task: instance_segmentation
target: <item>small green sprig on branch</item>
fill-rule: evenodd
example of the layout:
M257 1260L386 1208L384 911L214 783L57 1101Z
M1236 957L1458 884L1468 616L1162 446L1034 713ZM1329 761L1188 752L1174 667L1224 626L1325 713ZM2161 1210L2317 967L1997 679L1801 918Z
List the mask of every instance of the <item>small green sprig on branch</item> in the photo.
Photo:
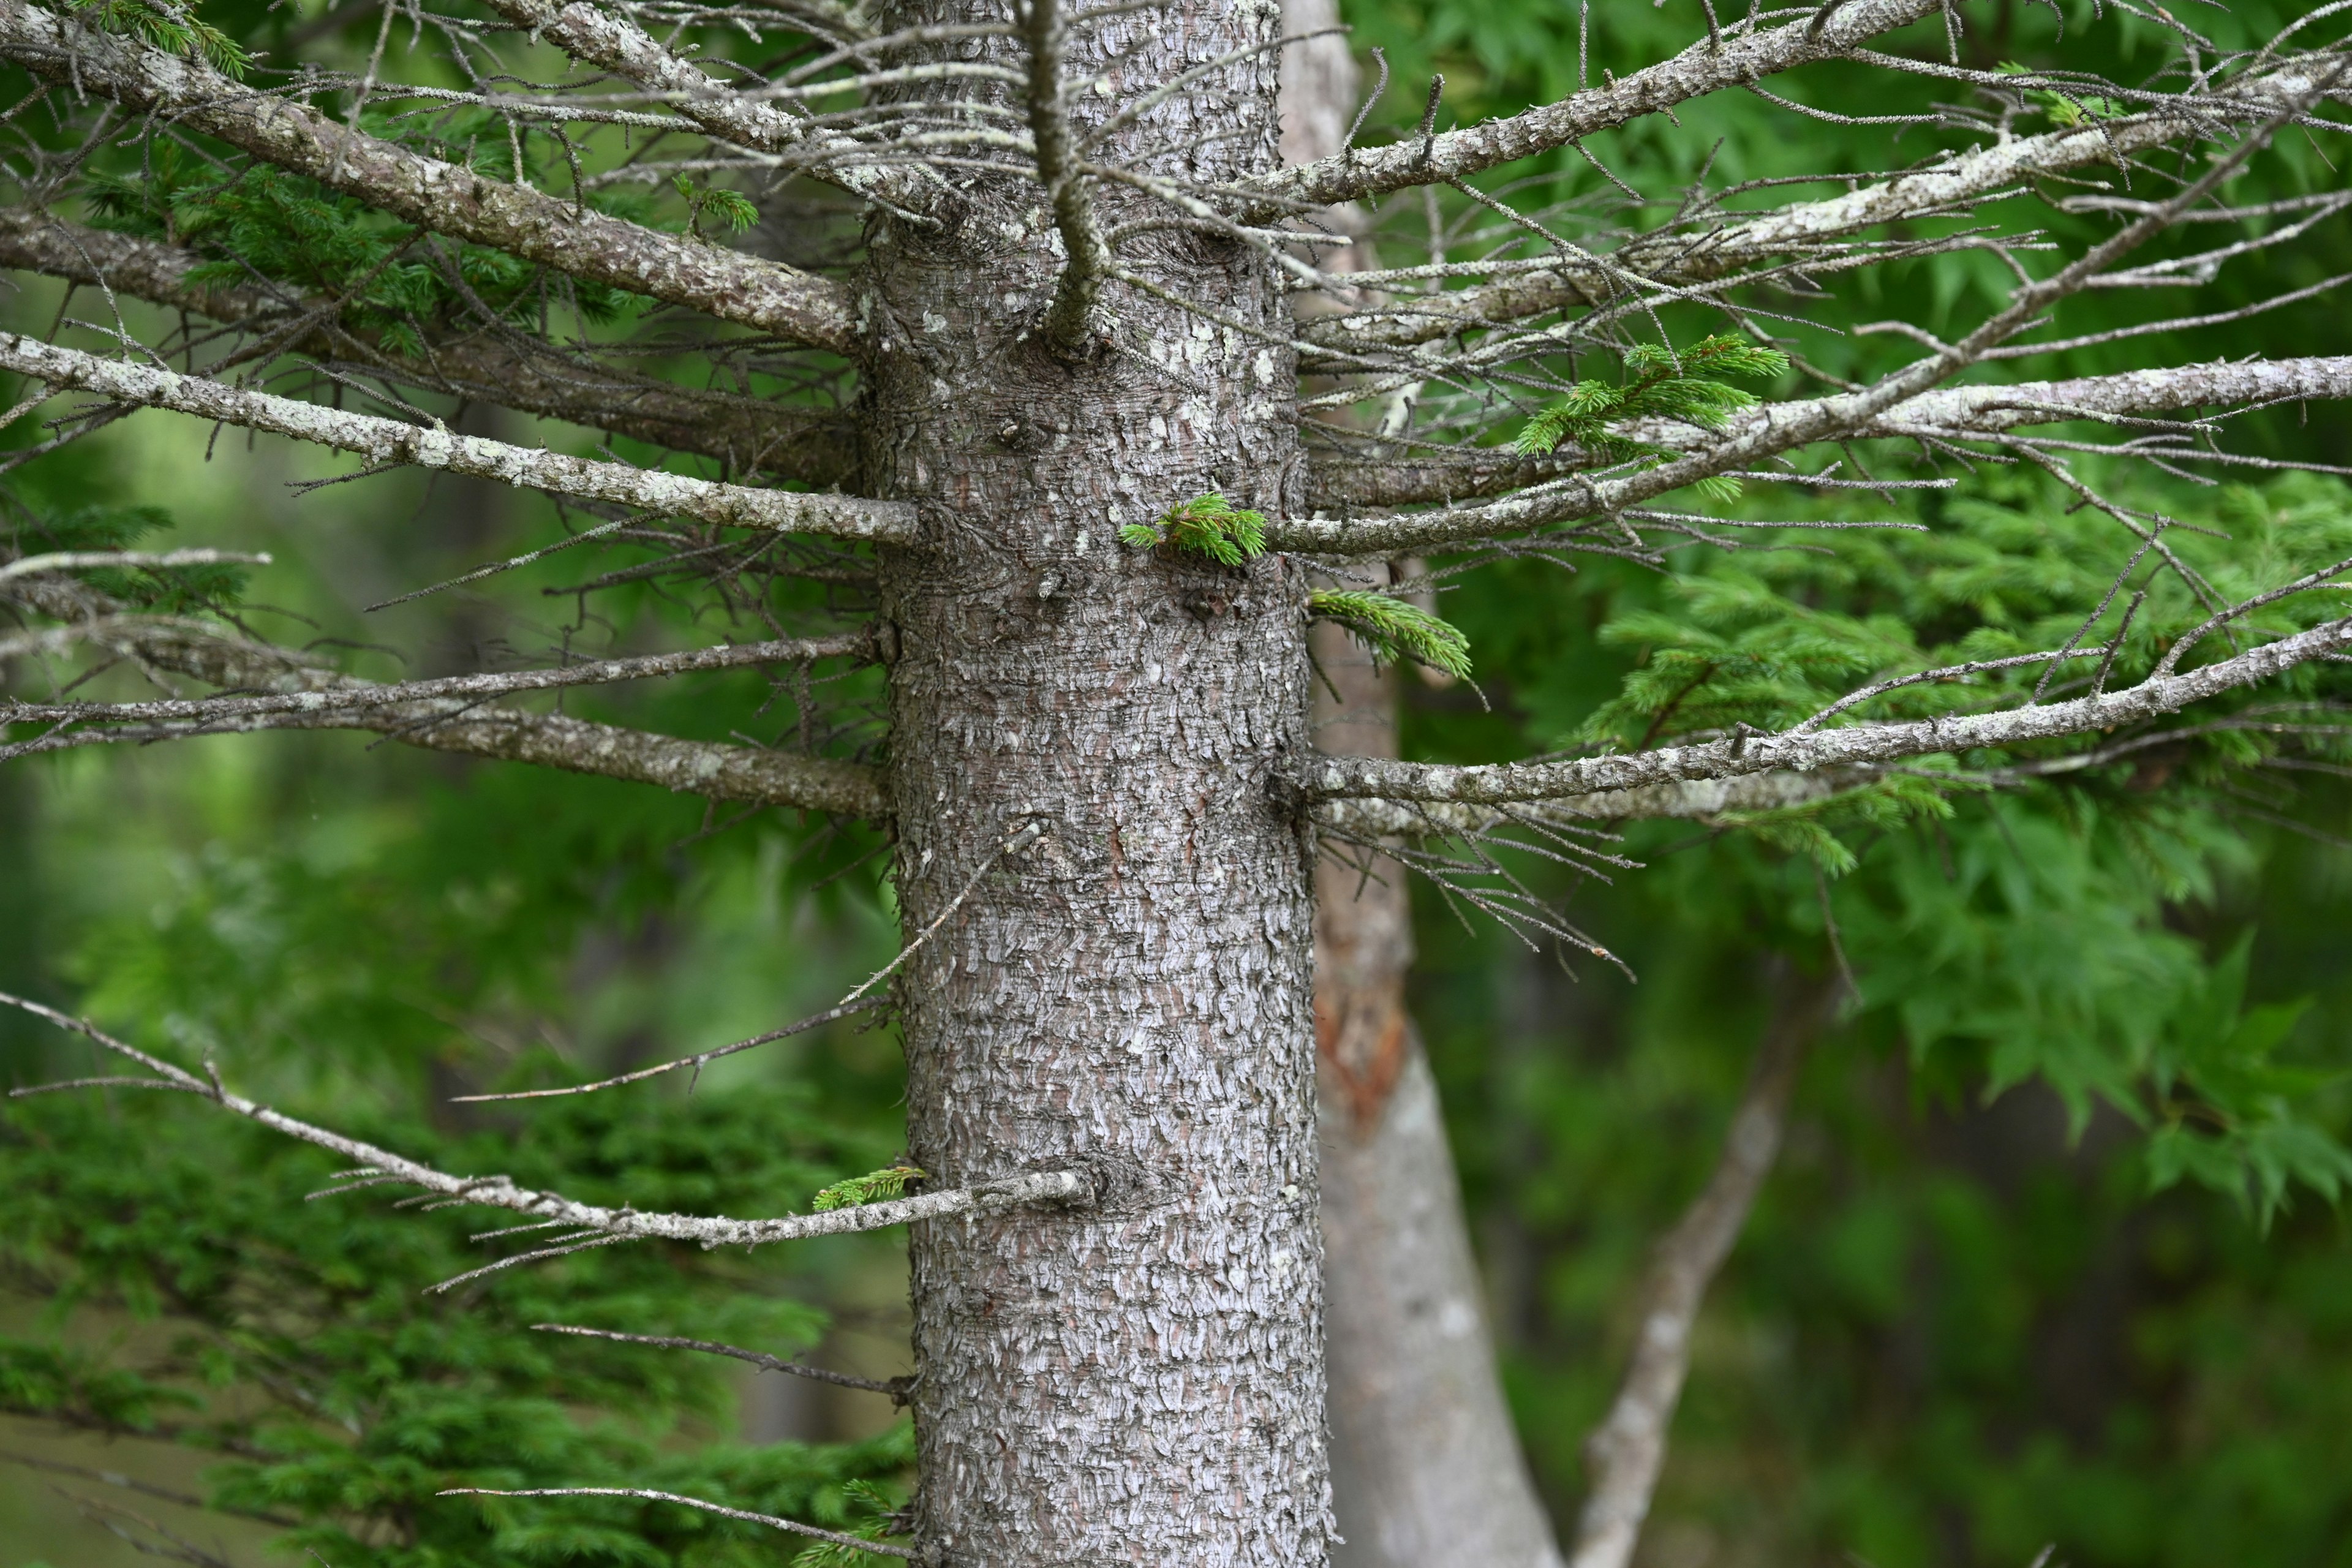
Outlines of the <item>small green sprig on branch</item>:
M740 234L749 229L758 220L758 209L750 199L735 190L711 185L699 185L683 174L674 176L673 184L688 205L690 232L698 238L709 238L704 226L706 217L728 231Z
M899 1163L830 1184L814 1195L811 1211L822 1213L904 1196L909 1182L924 1179L928 1173L912 1164Z
M846 1502L865 1516L845 1526L842 1532L877 1542L907 1532L907 1521L880 1489L864 1479L846 1481L841 1488ZM805 1551L793 1560L795 1568L859 1568L863 1564L882 1560L882 1553L866 1552L843 1542L825 1542Z
M1265 518L1256 510L1236 507L1223 494L1211 492L1171 508L1153 524L1127 524L1118 531L1121 542L1137 550L1166 547L1179 552L1197 555L1225 566L1237 567L1265 552Z
M1601 463L1656 462L1671 455L1665 448L1611 433L1610 424L1645 417L1667 418L1710 430L1723 429L1733 415L1759 402L1754 394L1709 377L1727 374L1761 379L1782 375L1790 366L1787 354L1728 334L1711 336L1678 354L1663 345L1637 344L1624 354L1625 383L1615 387L1596 380L1579 381L1560 403L1531 418L1513 444L1517 451L1530 455L1549 453L1569 439ZM1709 500L1728 504L1741 494L1738 479L1713 475L1695 486Z
M1375 592L1318 589L1309 595L1309 615L1344 626L1369 649L1377 664L1390 665L1408 658L1458 679L1467 679L1472 668L1467 638L1459 629L1434 615L1403 600Z
M253 58L235 38L194 14L193 6L172 4L170 0L69 0L70 10L93 22L101 31L131 37L154 47L186 58L202 59L231 77L241 77Z

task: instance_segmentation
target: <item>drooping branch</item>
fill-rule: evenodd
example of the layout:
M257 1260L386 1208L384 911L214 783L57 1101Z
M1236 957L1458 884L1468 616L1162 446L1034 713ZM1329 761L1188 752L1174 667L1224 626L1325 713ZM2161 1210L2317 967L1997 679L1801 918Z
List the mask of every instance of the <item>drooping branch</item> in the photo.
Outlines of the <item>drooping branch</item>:
M819 811L872 820L885 819L890 811L881 772L864 763L740 744L693 741L571 718L479 707L472 699L424 703L269 712L247 719L127 727L111 734L125 741L167 740L235 731L345 729L378 733L419 748L550 767L656 786L716 801ZM85 642L141 664L227 688L277 691L372 691L376 685L322 668L308 657L222 634L203 623L178 618L105 615L0 640L0 658L61 652Z
M1453 767L1358 758L1318 758L1303 783L1306 794L1316 801L1354 798L1488 805L1519 802L1564 802L1602 792L1643 790L1697 780L1725 780L1779 772L1806 773L1885 764L1916 757L2008 746L2102 731L2168 714L2200 700L2258 683L2307 662L2352 649L2352 618L2335 620L2186 673L2154 676L2132 688L2045 705L1824 731L1805 730L1727 739L1631 753L1559 762Z
M1349 151L1244 181L1236 190L1252 219L1349 202L1414 186L1444 183L1560 147L1703 95L1810 64L1845 56L1871 37L1936 14L1945 0L1849 0L1822 6L1812 19L1696 45L1667 61L1524 113L1423 138L1415 136L1373 151Z
M349 129L306 103L253 89L204 63L62 18L25 0L0 0L0 55L58 84L102 95L137 113L162 116L431 230L497 248L583 279L600 282L809 344L854 355L859 342L848 291L837 283L689 237L666 235L521 184L510 184Z
M1090 1194L1095 1184L1082 1172L1064 1170L1017 1174L959 1188L805 1215L751 1220L611 1208L518 1185L507 1175L468 1176L446 1173L372 1144L287 1115L227 1090L209 1066L202 1078L109 1035L87 1021L2 992L0 1005L15 1006L86 1037L152 1075L149 1079L110 1080L122 1087L148 1087L195 1095L280 1133L330 1151L354 1163L331 1194L385 1184L411 1185L453 1202L507 1209L543 1222L533 1228L614 1239L664 1239L715 1247L751 1247L820 1236L846 1234L961 1215L981 1215L1036 1204L1066 1204ZM12 1099L65 1085L13 1089Z
M1800 1067L1811 1037L1822 1027L1840 989L1833 981L1796 984L1769 1024L1715 1169L1702 1192L1659 1246L1644 1289L1639 1327L1626 1373L1612 1407L1585 1443L1589 1487L1570 1568L1627 1568L1665 1458L1666 1434L1689 1366L1692 1331L1707 1288L1732 1249L1779 1150Z
M1964 440L2049 423L2112 421L2201 408L2230 410L2298 401L2352 399L2352 356L2318 356L2298 360L2221 362L2060 380L1936 389L1897 405L1848 433L1850 439L1930 436ZM1309 468L1309 504L1325 510L1489 495L1522 485L1543 486L1554 474L1593 465L1582 454L1567 446L1542 458L1523 457L1506 448L1475 448L1454 455L1381 459L1326 458ZM1488 507L1316 521L1287 520L1270 525L1268 540L1281 549L1328 549L1343 538L1352 552L1391 554L1490 537L1546 520L1556 503L1576 504L1581 492L1556 487ZM1802 400L1734 414L1721 432L1651 421L1625 433L1660 446L1698 451L1727 437L1767 431L1790 410L1802 417L1814 405Z
M469 331L431 338L421 360L385 350L377 334L343 324L333 302L249 284L195 283L190 275L207 259L178 246L74 224L41 211L0 208L0 266L98 287L261 333L283 335L273 346L331 362L360 355L369 372L404 384L603 429L671 449L719 458L740 468L782 474L817 489L845 483L856 471L854 433L843 417L760 398L685 387L646 376L625 375L555 352L526 353L493 331Z
M915 510L906 503L751 488L564 455L398 421L237 388L206 378L114 361L13 334L0 333L0 367L58 387L90 391L117 402L163 408L359 453L376 465L413 465L724 525L782 531L811 531L848 539L908 541L918 533Z

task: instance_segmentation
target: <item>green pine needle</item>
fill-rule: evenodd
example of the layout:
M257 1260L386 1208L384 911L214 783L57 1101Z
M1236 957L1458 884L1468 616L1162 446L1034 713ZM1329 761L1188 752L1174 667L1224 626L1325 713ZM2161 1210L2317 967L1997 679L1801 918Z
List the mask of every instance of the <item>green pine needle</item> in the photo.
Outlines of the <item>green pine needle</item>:
M812 1212L825 1212L903 1196L908 1182L924 1178L928 1173L911 1164L899 1163L834 1184L820 1190L812 1200Z
M200 58L232 77L240 77L252 59L247 50L223 30L194 16L192 5L176 5L168 0L68 0L72 9L93 20L102 31L133 37L154 47L189 58Z
M842 1487L848 1501L866 1511L868 1517L848 1524L842 1532L877 1542L892 1534L899 1533L890 1503L877 1487L862 1479L852 1479ZM844 1543L827 1542L809 1549L794 1559L794 1568L855 1568L867 1559L886 1554L867 1552Z
M1706 338L1678 355L1660 345L1638 344L1624 354L1625 384L1614 387L1594 380L1577 383L1559 404L1531 417L1515 443L1516 450L1529 454L1549 453L1570 438L1601 462L1612 464L1646 458L1654 460L1666 455L1661 448L1609 433L1609 424L1643 417L1665 417L1708 429L1721 429L1734 414L1759 402L1753 394L1710 378L1718 374L1766 379L1784 374L1790 364L1787 355L1727 333Z
M1371 652L1376 661L1389 665L1406 658L1459 679L1467 679L1472 668L1467 638L1460 630L1441 618L1409 603L1386 595L1360 591L1318 590L1309 595L1310 615L1346 626Z
M749 198L733 190L709 185L698 186L689 177L680 174L673 178L675 187L689 205L689 227L698 237L702 233L706 216L736 234L747 231L757 220L758 209Z
M1177 551L1199 555L1223 565L1237 567L1265 552L1265 518L1256 510L1234 507L1226 497L1213 491L1168 510L1154 524L1127 524L1118 531L1121 541L1134 549L1153 549L1164 544Z

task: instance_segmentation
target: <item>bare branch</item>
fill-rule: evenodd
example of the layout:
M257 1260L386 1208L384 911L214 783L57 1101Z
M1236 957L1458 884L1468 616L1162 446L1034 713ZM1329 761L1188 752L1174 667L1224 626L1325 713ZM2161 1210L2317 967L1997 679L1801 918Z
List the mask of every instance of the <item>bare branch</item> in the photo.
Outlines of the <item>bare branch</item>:
M538 1331L673 1349L685 1349L741 1360L759 1368L845 1387L886 1394L897 1405L905 1405L912 1379L875 1380L812 1366L740 1347L697 1339L638 1334L583 1326L542 1323L531 1325Z
M98 569L166 569L211 564L270 564L273 558L266 553L226 552L210 549L188 549L163 552L65 552L22 557L0 564L0 583L25 576Z
M1418 135L1370 152L1352 150L1254 178L1238 185L1253 221L1285 212L1339 204L1418 185L1444 183L1562 146L1705 94L1808 64L1845 56L1868 38L1937 13L1943 0L1850 0L1818 27L1802 22L1694 46L1668 61L1525 113L1423 139Z
M2084 166L2107 165L2164 144L2261 121L2311 88L2315 62L2298 61L2134 115L2030 137L2006 139L1945 156L1934 163L1825 199L1795 205L1694 234L1679 226L1637 237L1609 256L1606 266L1571 256L1482 285L1367 311L1325 317L1302 326L1301 336L1322 348L1360 353L1430 342L1454 332L1570 308L1600 306L1622 296L1628 274L1669 288L1718 279L1780 257L1804 254L1869 229L1951 213L2014 189L2022 182Z
M1318 758L1310 766L1305 791L1311 799L1371 798L1487 805L1521 801L1563 802L1603 791L1643 789L1702 779L1725 779L1784 771L1802 773L1883 764L1916 757L2078 735L2153 718L2352 648L2352 618L2336 620L2184 674L2155 676L2133 688L2047 705L1808 732L1736 737L1680 747L1562 762L1451 767L1366 759Z
M446 1496L534 1497L606 1496L670 1503L750 1522L755 1522L864 1552L912 1560L919 1554L911 1549L817 1527L781 1517L749 1511L664 1491L636 1489L583 1487L505 1490L475 1488L447 1489L436 1495Z
M204 63L67 20L25 0L0 0L0 55L53 81L97 92L136 112L162 115L431 230L492 247L565 272L845 354L856 354L859 341L848 291L836 283L691 238L665 235L525 186L501 181L347 129L309 105L252 89Z
M460 700L436 704L268 713L233 724L218 721L114 731L108 738L132 741L173 739L233 731L348 729L376 732L420 748L532 764L646 784L719 801L821 811L876 820L887 817L890 805L879 770L856 763L744 745L688 740L555 715L482 709ZM168 617L105 616L9 639L0 656L58 651L83 640L150 665L225 687L279 690L370 689L373 684L322 669L304 656L222 634L203 623Z
M1621 1389L1608 1414L1584 1445L1590 1485L1569 1568L1627 1568L1649 1508L1665 1453L1666 1435L1688 1368L1692 1331L1706 1291L1733 1247L1779 1149L1798 1072L1811 1037L1823 1024L1840 987L1835 981L1802 984L1775 1010L1727 1134L1722 1153L1705 1188L1659 1246L1645 1286L1638 1334Z
M719 458L739 468L784 474L817 489L843 483L855 473L856 458L845 420L825 413L616 373L554 352L525 353L489 330L432 340L422 363L384 352L375 334L332 323L340 313L331 302L253 286L196 285L189 275L206 259L177 246L65 222L47 213L0 208L0 265L106 289L228 324L288 334L280 348L330 361L366 350L369 372L404 384L610 431L677 450ZM319 324L296 331L305 319Z
M891 998L886 994L862 998L835 1006L789 1026L695 1054L589 1083L537 1089L452 1096L452 1103L473 1103L569 1097L643 1081L689 1067L698 1079L701 1069L711 1061L814 1029L840 1019L887 1005Z
M872 196L902 212L926 209L945 186L917 164L877 163L870 146L786 114L772 104L724 85L665 47L625 16L578 0L488 0L493 10L569 55L643 86L717 140L771 154L790 155L793 168L861 195Z
M1769 773L1723 778L1699 778L1629 789L1605 790L1544 802L1531 811L1537 822L1552 817L1588 821L1711 820L1816 803L1868 784L1881 775L1868 769L1828 769L1809 773ZM1311 814L1318 826L1349 840L1407 839L1482 834L1510 826L1530 812L1528 807L1504 809L1501 805L1342 797L1318 804Z
M873 635L867 630L835 637L776 641L581 663L555 668L476 674L382 685L358 683L267 695L124 703L25 704L10 700L0 702L0 725L34 722L70 725L185 724L203 727L239 728L246 721L289 713L312 714L459 700L477 702L526 692L766 664L798 664L822 658L871 656ZM37 742L0 746L0 761L32 752L64 749L79 737L55 733ZM0 569L4 578L22 562Z
M752 1220L614 1209L517 1185L504 1174L478 1177L446 1173L375 1146L286 1115L228 1091L210 1071L202 1079L100 1031L88 1021L2 992L0 1002L35 1015L138 1064L182 1091L197 1094L236 1114L352 1161L355 1177L415 1186L458 1203L502 1208L548 1221L564 1228L615 1240L660 1239L695 1243L707 1247L762 1245L813 1237L853 1233L964 1214L980 1215L1038 1204L1063 1204L1092 1194L1093 1183L1080 1172L1066 1170L1013 1175L963 1187L807 1215Z
M91 391L118 401L173 410L359 453L378 465L409 464L727 525L782 531L812 531L855 539L906 541L917 534L916 510L909 504L737 486L530 448L417 426L233 387L212 380L102 358L17 335L0 333L0 367L56 385Z

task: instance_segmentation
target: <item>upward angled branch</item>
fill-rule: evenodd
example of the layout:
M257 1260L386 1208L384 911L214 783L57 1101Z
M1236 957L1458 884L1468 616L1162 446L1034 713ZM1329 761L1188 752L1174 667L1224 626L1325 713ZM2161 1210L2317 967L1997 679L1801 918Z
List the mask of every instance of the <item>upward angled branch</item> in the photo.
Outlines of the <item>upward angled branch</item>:
M2352 355L2289 360L2221 362L2060 380L1938 388L1896 405L1847 435L1850 439L1928 436L1965 441L2039 424L2111 421L2185 409L2255 407L2298 400L2352 400ZM1292 519L1269 526L1269 537L1279 548L1332 548L1390 554L1486 538L1552 520L1582 505L1582 489L1556 482L1562 471L1600 466L1601 460L1570 447L1538 458L1479 447L1416 459L1331 461L1310 469L1308 502L1322 507L1391 505L1493 495L1528 485L1525 493L1486 505L1330 521ZM1803 416L1811 400L1748 409L1729 416L1721 432L1656 420L1633 422L1627 433L1665 447L1702 450L1723 436L1769 430L1786 413Z
M1754 216L1734 215L1719 227L1696 234L1679 228L1635 237L1601 262L1570 255L1549 266L1475 287L1416 300L1404 298L1380 310L1327 317L1305 325L1302 337L1336 351L1359 353L1431 342L1457 331L1524 319L1556 310L1596 306L1622 295L1628 277L1675 288L1727 278L1748 268L1881 226L1948 214L2013 188L2021 180L2121 161L2162 145L2263 120L2310 88L2315 61L2297 60L2140 113L2088 125L1978 145L1920 168L1817 201L1796 204Z
M1696 97L1801 66L1846 55L1868 38L1937 13L1945 0L1835 0L1812 20L1694 46L1668 61L1521 114L1427 138L1413 137L1369 152L1349 151L1243 182L1236 187L1253 218L1342 203L1414 186L1441 184L1562 146Z
M856 354L858 342L848 291L836 283L693 239L664 234L347 129L310 105L248 88L206 64L65 19L26 0L0 0L0 54L54 81L99 93L135 111L163 116L434 231L499 248L559 270L845 354Z
M109 360L13 334L0 333L0 367L56 386L93 391L115 401L172 410L360 453L377 464L409 464L730 526L819 532L845 538L902 541L916 537L916 511L909 504L743 487L573 457L405 423L236 388L208 379Z
M1027 0L1025 27L1030 57L1028 107L1040 180L1045 183L1066 259L1042 329L1050 347L1066 357L1081 353L1088 338L1090 319L1112 259L1095 219L1087 176L1077 168L1063 92L1064 28L1057 0Z
M1562 762L1451 767L1360 758L1318 758L1304 784L1309 799L1376 798L1479 805L1562 800L1606 791L1636 791L1697 779L1726 779L1786 770L1799 773L1882 764L1927 755L2006 746L2105 730L2179 710L2195 702L2262 681L2302 664L2352 649L2352 618L2332 621L2186 674L2157 675L2130 689L2051 704L1904 722L1866 724L1826 731L1803 730Z
M1689 1366L1691 1336L1707 1288L1730 1252L1778 1152L1800 1067L1811 1037L1824 1023L1841 987L1833 982L1794 983L1770 1021L1725 1140L1718 1163L1701 1193L1659 1246L1644 1291L1636 1341L1616 1400L1585 1445L1591 1482L1570 1568L1627 1568L1665 1458L1666 1434Z

